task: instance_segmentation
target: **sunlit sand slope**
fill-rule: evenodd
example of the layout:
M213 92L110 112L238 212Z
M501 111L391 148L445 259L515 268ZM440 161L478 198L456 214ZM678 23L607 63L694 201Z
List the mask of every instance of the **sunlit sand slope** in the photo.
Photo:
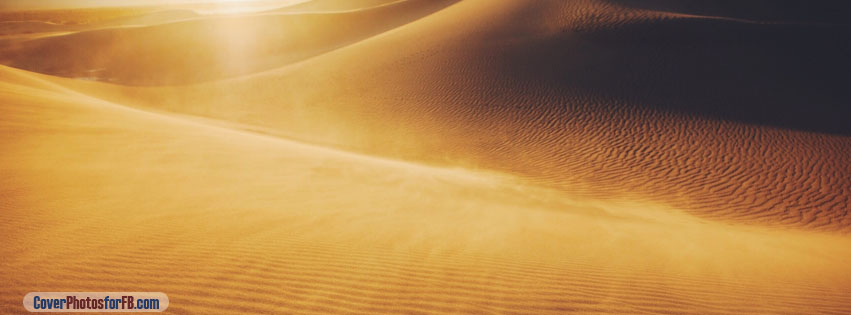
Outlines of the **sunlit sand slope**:
M194 11L186 9L174 9L170 10L163 10L127 17L113 19L100 23L94 25L98 27L121 26L148 26L191 19L200 17L200 15Z
M0 229L4 245L0 250L0 313L21 313L20 299L28 291L162 291L170 295L170 313L483 313L502 312L534 314L576 312L731 314L754 313L845 313L851 306L851 279L846 259L851 256L851 242L846 237L803 231L775 231L759 227L741 228L696 218L667 207L646 203L609 203L570 198L558 191L531 185L511 176L453 168L438 168L369 157L218 127L199 120L140 111L77 94L37 75L2 67L0 75Z
M343 11L356 10L376 7L410 0L313 0L289 6L275 10L279 12L287 12L291 13L296 12L316 12L339 11ZM422 1L420 0L412 0L415 1Z
M275 68L335 49L415 20L447 5L454 0L420 1L404 1L389 5L339 13L313 14L247 14L231 16L216 16L142 27L109 27L59 36L35 39L23 39L4 42L0 49L0 63L23 69L54 75L136 85L152 85L186 83L213 80ZM126 20L125 24L135 26L141 23L171 18L172 11L164 16L148 16Z
M112 8L59 9L51 10L0 10L0 40L12 38L19 39L31 38L35 36L46 36L113 26L148 25L172 21L189 17L190 12L183 10L158 10L154 8L127 8L117 7ZM0 41L0 45L6 45L9 43Z
M226 7L217 9L216 4L197 5L136 7L124 8L120 7L110 8L90 8L42 10L0 10L0 45L12 44L16 41L1 42L5 39L31 39L35 37L62 35L69 33L119 27L132 27L147 26L195 19L263 13L269 14L278 13L329 13L369 9L401 2L406 0L370 0L350 1L328 0L315 0L296 3L273 9L253 8L249 6L247 12L238 12L239 5L218 4ZM40 49L49 49L52 47L43 47Z
M0 36L8 37L11 35L19 35L15 37L22 37L37 33L62 32L68 32L77 30L80 26L68 26L64 25L38 21L0 21Z
M848 232L851 227L851 168L847 167L851 155L849 89L841 86L848 71L848 27L839 24L817 25L782 14L758 18L738 11L726 18L699 13L723 14L722 9L662 7L666 2L612 1L491 1L467 0L394 30L289 66L229 80L179 87L133 88L81 82L64 82L83 92L122 103L237 122L252 130L355 151L437 164L489 169L515 174L537 184L588 197L661 203L707 218L729 222Z

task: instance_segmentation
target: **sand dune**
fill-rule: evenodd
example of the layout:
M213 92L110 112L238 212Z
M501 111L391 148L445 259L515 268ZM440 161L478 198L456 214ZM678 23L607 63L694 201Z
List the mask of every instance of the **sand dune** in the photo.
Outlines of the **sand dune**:
M190 10L172 9L157 10L153 8L148 9L122 10L105 15L113 17L102 20L87 20L85 14L77 13L78 17L67 20L55 16L69 15L74 18L75 13L70 13L63 10L47 10L41 14L28 11L14 11L8 12L0 11L0 50L7 51L22 48L21 43L40 38L54 37L73 34L79 32L129 27L150 26L200 17L196 12ZM77 9L70 12L83 11L87 9ZM57 47L45 47L45 49L54 49Z
M339 12L369 9L392 4L403 1L395 0L374 0L352 1L318 0L309 0L266 10L260 9L241 12L235 5L221 4L207 4L198 9L191 5L179 5L160 7L156 6L140 8L84 9L65 10L5 11L0 10L0 39L15 37L19 39L33 39L32 35L51 36L83 31L89 31L120 27L129 27L150 26L193 19L220 17L224 15L235 15L240 13L264 13L268 14L283 13L322 13ZM269 2L266 6L273 5Z
M367 9L401 2L409 0L352 0L348 1L334 0L313 0L289 6L275 10L274 11L291 13L298 12L316 12L339 11L346 11Z
M785 0L776 1L772 0L715 1L686 2L673 0L608 0L613 3L633 8L682 14L687 14L707 16L721 16L730 18L751 20L763 22L835 24L843 24L848 25L847 13L851 12L851 7L846 1L821 0L810 3L805 3L797 1Z
M113 19L96 25L99 27L122 26L148 26L173 22L190 19L197 18L201 15L191 10L185 9L174 9L172 10L168 10L156 11L149 13L127 17Z
M147 7L125 7L118 6L118 7L66 9L56 9L16 10L4 7L0 7L0 21L37 21L65 25L83 25L94 24L106 21L133 16L143 15L151 12L151 8Z
M75 31L77 27L38 21L2 21L0 24L0 36L19 35L17 36L28 35L35 33L62 32Z
M143 27L100 28L95 30L32 40L9 42L0 49L0 62L15 67L55 75L76 78L83 78L135 85L161 85L214 80L282 66L323 53L415 20L454 1L406 1L373 9L334 14L271 14L212 17ZM139 24L139 17L125 22ZM63 51L62 55L54 55L58 51ZM99 47L94 52L90 47Z
M849 228L847 210L851 201L851 170L845 165L851 153L844 117L848 117L847 90L839 88L839 72L850 63L836 51L809 55L824 66L834 62L835 68L811 68L825 76L796 77L795 60L804 52L798 50L767 57L757 52L773 49L775 42L748 44L743 40L709 51L719 37L751 36L748 32L776 33L778 37L798 33L784 28L768 32L763 25L670 16L670 12L644 12L600 1L562 2L465 1L386 34L285 68L231 80L183 87L131 88L72 82L82 91L121 103L239 122L261 132L368 153L435 163L492 169L517 174L539 184L602 198L626 198L671 204L699 216L727 221L845 231ZM695 60L721 53L724 65ZM631 39L630 34L656 34L645 43ZM727 25L711 36L699 32L707 22L709 29ZM834 130L836 134L814 133L808 129ZM684 33L659 33L663 26ZM765 72L771 65L786 66ZM754 66L767 58L774 61ZM814 38L824 46L828 40Z
M531 186L519 179L494 173L430 167L352 154L234 130L173 116L138 111L81 95L22 71L2 68L2 161L3 253L3 312L19 312L20 296L31 290L160 290L170 295L170 312L296 312L415 313L484 312L750 313L811 311L839 313L850 308L846 259L851 248L847 237L756 228L732 228L724 224L697 219L658 205L605 203L568 198L562 192Z
M160 291L168 293L172 313L506 313L843 314L851 310L851 278L846 258L851 257L851 183L848 91L842 87L851 30L835 14L843 7L835 2L815 0L799 11L785 1L701 2L602 0L556 1L473 0L342 1L318 0L278 12L206 17L143 27L114 27L25 41L12 38L0 50L0 67L0 240L0 275L7 283L0 292L0 313L21 313L20 298L29 291Z

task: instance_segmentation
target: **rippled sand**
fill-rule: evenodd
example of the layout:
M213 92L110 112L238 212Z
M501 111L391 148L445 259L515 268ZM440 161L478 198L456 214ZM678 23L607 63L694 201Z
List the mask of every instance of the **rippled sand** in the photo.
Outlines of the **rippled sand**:
M827 2L796 10L769 2L682 4L672 1L528 1L494 0L432 1L314 1L274 10L220 16L168 10L77 25L15 24L24 30L0 38L0 95L0 279L0 313L21 313L21 298L30 291L160 291L170 295L169 313L816 313L839 314L851 312L851 241L848 237L851 203L851 130L847 126L849 91L840 88L851 30Z

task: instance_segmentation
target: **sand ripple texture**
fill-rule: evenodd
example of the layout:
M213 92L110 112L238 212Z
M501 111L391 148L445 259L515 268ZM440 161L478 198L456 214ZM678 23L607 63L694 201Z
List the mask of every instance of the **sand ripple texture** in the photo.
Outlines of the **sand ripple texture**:
M849 69L849 25L835 15L845 7L829 0L800 10L765 11L766 3L684 5L666 1L467 1L455 4L376 36L276 69L210 83L145 88L72 83L79 90L114 102L236 122L256 131L359 152L444 165L489 169L520 175L532 182L587 196L665 203L702 217L732 222L848 232L851 203L851 157L849 90L841 86Z
M847 5L837 1L808 1L804 8L790 1L550 0L372 1L316 0L292 7L228 16L206 16L176 10L69 27L32 21L14 27L33 30L0 37L0 180L0 313L22 313L21 298L30 291L162 291L170 296L169 313L536 314L848 314L851 310L851 216L851 166L850 91L843 86L851 61Z

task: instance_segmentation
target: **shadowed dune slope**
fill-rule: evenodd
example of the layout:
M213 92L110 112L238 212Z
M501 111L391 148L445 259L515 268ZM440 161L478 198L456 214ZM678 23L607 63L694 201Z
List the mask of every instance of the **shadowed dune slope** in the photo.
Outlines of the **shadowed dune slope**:
M144 27L128 27L109 28L31 40L7 41L0 49L0 63L23 69L59 76L90 79L134 85L150 85L175 84L214 80L278 67L335 49L417 19L453 2L449 1L406 1L373 9L334 14L268 14L212 17Z
M0 313L22 313L21 296L31 291L162 291L170 295L169 313L399 313L422 314L459 313L675 313L679 314L806 313L839 314L851 308L851 281L846 260L851 254L848 237L808 231L780 231L758 227L733 227L696 218L663 206L591 202L495 173L431 167L347 153L219 127L171 115L155 114L101 101L66 89L39 75L0 66L0 236L5 244L0 249Z
M77 90L121 103L236 122L251 130L355 151L440 164L489 169L520 175L527 180L574 194L605 199L625 199L667 204L694 214L723 221L847 232L851 227L851 170L848 166L851 144L843 119L848 116L848 91L837 77L849 63L841 56L851 41L839 41L849 33L842 26L771 25L629 7L609 1L489 1L467 0L387 33L287 67L225 81L177 87L136 88L75 81L61 81ZM818 133L809 129L833 130L837 133Z
M702 1L652 0L607 0L613 3L641 9L661 11L673 13L720 17L749 20L770 23L804 23L827 24L849 24L848 15L851 11L851 3L840 0L821 0L805 2L792 0L724 0Z

